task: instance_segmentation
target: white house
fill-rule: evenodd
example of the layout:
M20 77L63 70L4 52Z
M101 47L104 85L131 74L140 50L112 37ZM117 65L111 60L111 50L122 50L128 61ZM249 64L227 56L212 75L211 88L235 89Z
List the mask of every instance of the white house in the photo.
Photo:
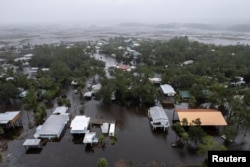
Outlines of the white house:
M42 138L51 139L56 137L58 138L60 137L63 130L65 126L69 120L69 116L67 115L50 115L46 121L45 121L43 125L40 125L37 129L35 134L34 135L35 138Z
M75 116L75 117L72 121L70 127L71 128L70 133L73 134L85 134L89 132L88 127L89 127L90 117L82 116Z
M165 130L170 126L168 117L165 112L165 111L162 107L158 106L154 106L154 107L149 108L148 112L148 116L150 119L151 120L150 123L153 129L157 128L160 127L158 128L163 128L165 132Z
M186 65L193 64L195 62L192 60L188 60L186 61L185 61L181 64Z
M174 96L176 93L174 89L171 85L167 84L163 84L165 85L160 85L161 93L162 91L163 95L168 96Z

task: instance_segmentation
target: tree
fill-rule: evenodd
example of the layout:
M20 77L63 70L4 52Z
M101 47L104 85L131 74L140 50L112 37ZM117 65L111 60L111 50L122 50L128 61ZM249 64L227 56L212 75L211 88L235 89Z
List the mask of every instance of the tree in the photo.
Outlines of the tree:
M58 60L54 62L51 65L50 70L52 74L52 77L55 78L56 82L59 82L60 83L64 81L69 77L70 71L69 67L68 66L65 62Z
M47 115L46 111L46 107L44 105L38 104L34 110L34 116L36 123L40 123L45 116Z
M189 137L192 142L193 140L195 144L196 144L200 143L205 135L205 133L203 129L202 129L200 125L201 125L201 122L199 118L195 119L197 120L193 120L189 128L188 135L189 133Z
M99 158L97 162L98 167L108 167L108 161L104 158Z
M223 145L215 141L214 141L212 137L208 135L207 135L205 136L204 136L202 140L198 145L198 149L197 153L200 155L204 155L207 154L207 151L224 151L228 149Z
M33 87L31 87L28 91L27 95L24 97L22 101L24 105L24 109L27 110L29 110L34 109L37 105L37 101L36 97L35 88Z
M1 82L0 80L0 100L4 102L9 102L9 99L17 96L18 92L17 88L15 86L12 82Z
M180 140L183 141L188 141L189 137L189 135L185 130L181 124L180 122L176 122L173 126L175 131L177 135L176 137L179 136Z
M114 93L116 89L114 81L115 83L115 80L113 79L109 79L105 77L101 82L101 85L103 85L99 91L98 91L96 95L97 97L97 98L101 99L102 103L105 104L110 104L112 99L111 98L113 91Z

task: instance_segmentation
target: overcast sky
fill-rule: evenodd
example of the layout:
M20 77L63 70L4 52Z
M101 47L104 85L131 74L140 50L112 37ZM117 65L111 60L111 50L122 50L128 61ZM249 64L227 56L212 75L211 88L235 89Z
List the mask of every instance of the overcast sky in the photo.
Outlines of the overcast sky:
M209 23L250 23L250 0L0 0L0 24L11 23L11 24L20 23L64 23L68 22L77 23L85 23L96 24L97 22L108 23L115 22L113 23L129 22L152 23L184 22Z

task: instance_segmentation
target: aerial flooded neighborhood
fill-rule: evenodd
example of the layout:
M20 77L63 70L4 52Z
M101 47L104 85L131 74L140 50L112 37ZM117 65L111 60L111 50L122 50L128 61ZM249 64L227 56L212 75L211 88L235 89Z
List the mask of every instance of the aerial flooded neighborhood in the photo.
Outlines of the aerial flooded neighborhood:
M167 21L151 22L128 20L135 17L124 15L124 7L131 7L132 14L135 6L142 5L141 12L148 16L142 8L149 9L153 3L161 10L160 4L179 5L174 2L160 0L156 2L146 1L108 1L99 2L95 1L73 2L74 8L70 2L60 4L56 11L63 13L65 5L72 11L79 10L78 14L74 13L68 16L78 16L80 9L89 10L86 6L99 8L99 13L104 10L100 6L108 8L108 4L120 10L120 17L126 20L113 24L103 21L99 24L91 21L97 19L93 15L83 24L79 22L59 24L43 23L47 19L53 21L61 17L54 15L45 19L44 16L35 15L42 22L25 24L15 21L6 10L1 10L7 17L0 16L6 23L0 26L0 166L7 167L40 167L44 166L63 167L71 166L102 167L204 167L227 163L240 166L249 165L247 160L250 147L250 55L250 37L249 24L206 24L192 19L182 23ZM34 8L38 11L49 2L35 2L26 0L20 6L29 3L38 5ZM102 14L111 18L118 19L114 15L107 12ZM21 14L31 20L35 18L25 13ZM154 9L155 17L159 18L159 13ZM1 2L7 7L12 4ZM141 14L140 19L148 18ZM19 10L23 11L26 7L22 6ZM216 3L212 0L208 5ZM47 8L49 13L53 9ZM198 3L202 9L203 4Z

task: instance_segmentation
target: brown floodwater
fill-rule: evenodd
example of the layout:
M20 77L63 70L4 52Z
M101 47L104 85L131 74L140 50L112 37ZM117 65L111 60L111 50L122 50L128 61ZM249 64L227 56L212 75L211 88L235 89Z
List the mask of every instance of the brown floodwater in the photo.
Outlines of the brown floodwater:
M117 141L113 146L110 139L107 135L105 139L106 144L104 148L96 146L90 149L82 143L83 136L73 137L70 133L70 129L66 128L59 142L48 142L38 150L30 150L26 151L22 145L25 139L32 138L35 131L35 128L28 130L26 121L24 123L24 127L20 136L16 139L8 142L8 151L4 154L4 158L3 166L32 167L58 167L79 166L96 167L98 158L103 157L107 159L110 166L117 166L118 161L128 164L131 166L178 166L186 164L201 164L204 159L204 157L199 156L186 147L182 148L174 148L170 146L176 140L176 135L172 129L169 129L168 133L159 130L153 131L149 123L147 115L147 108L132 107L121 107L115 104L108 106L103 106L99 101L93 100L87 101L83 104L81 104L77 94L67 94L76 105L77 114L80 114L78 109L83 108L84 114L92 118L99 118L109 120L116 120L116 127L115 134ZM91 129L99 134L100 132L100 127L91 127ZM173 110L166 110L170 120L172 119L172 114ZM73 116L75 113L74 107L69 109ZM22 118L27 121L27 115L23 113ZM53 109L49 109L48 111L49 115Z

